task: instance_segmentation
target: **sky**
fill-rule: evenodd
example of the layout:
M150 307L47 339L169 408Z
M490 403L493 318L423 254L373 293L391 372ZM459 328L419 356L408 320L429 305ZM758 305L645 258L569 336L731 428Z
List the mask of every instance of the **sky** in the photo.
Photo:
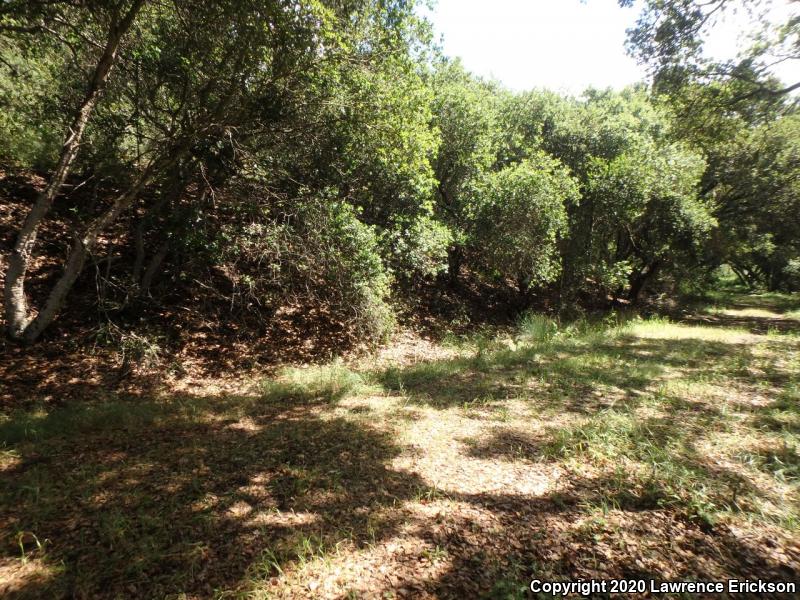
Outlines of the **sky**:
M525 0L438 0L432 11L422 11L432 21L446 55L461 57L466 68L479 75L496 79L515 90L543 87L577 95L589 86L618 88L645 79L645 69L625 53L626 29L634 25L641 7L621 8L616 0ZM734 58L740 45L747 40L746 31L753 28L750 18L741 12L717 25L706 45L709 54L717 58ZM784 80L800 80L800 61L791 61L775 71ZM775 0L774 18L786 19L792 0Z

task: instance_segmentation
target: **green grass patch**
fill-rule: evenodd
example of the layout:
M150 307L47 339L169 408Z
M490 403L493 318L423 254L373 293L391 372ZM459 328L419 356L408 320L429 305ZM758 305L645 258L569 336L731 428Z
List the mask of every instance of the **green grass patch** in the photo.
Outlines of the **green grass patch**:
M348 396L366 392L371 388L364 376L346 367L340 363L335 363L319 367L291 368L284 369L274 378L262 380L259 386L259 392L265 402L283 403L288 401L297 402L323 401L328 402L335 402Z

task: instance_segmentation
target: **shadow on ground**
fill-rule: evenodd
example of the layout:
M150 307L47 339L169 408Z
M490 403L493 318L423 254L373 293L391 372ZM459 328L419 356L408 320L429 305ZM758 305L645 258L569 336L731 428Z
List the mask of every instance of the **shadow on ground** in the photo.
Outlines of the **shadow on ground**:
M464 459L536 465L586 458L598 442L617 445L626 456L655 465L652 477L633 475L622 467L600 477L571 472L559 485L537 496L492 492L456 493L434 487L420 474L395 467L393 461L407 451L393 425L360 406L349 413L336 405L350 390L345 386L304 392L288 388L242 396L184 396L68 407L45 414L18 413L0 424L0 566L12 575L0 587L10 597L45 598L187 597L212 598L266 588L304 561L370 551L396 540L401 546L412 529L439 558L441 568L418 572L433 559L409 550L410 568L393 554L388 577L373 570L365 582L367 597L522 597L529 578L638 577L661 579L757 578L796 581L800 567L800 548L787 538L743 536L704 517L702 500L745 511L753 499L776 500L727 467L711 463L696 443L704 434L727 428L727 413L719 406L670 396L659 388L674 369L697 382L722 378L733 385L752 386L755 357L747 344L695 339L649 339L623 335L590 343L562 342L515 350L496 348L472 358L433 362L380 372L374 377L388 391L421 408L481 407L490 417L509 399L525 399L534 415L570 414L581 424L547 429L538 437L500 426L479 440L462 440ZM790 390L776 402L748 409L754 424L778 431L796 431L798 403ZM764 446L751 457L762 471L797 477L797 449ZM654 397L667 412L637 421L623 418ZM776 365L762 365L768 385L787 386L790 376ZM326 595L305 587L277 591L288 598Z
M400 451L388 432L342 419L320 417L308 403L287 407L263 406L257 398L237 398L226 401L248 407L242 416L229 417L217 399L171 398L168 404L118 405L80 408L39 423L32 420L5 423L0 434L16 451L17 458L2 474L3 556L13 560L30 551L54 568L48 576L15 590L22 597L159 597L180 592L208 597L215 590L236 587L258 562L268 576L301 553L333 548L345 539L357 544L391 535L398 523L374 517L377 511L410 497L425 485L416 476L391 470L386 464Z
M723 293L716 303L716 307L726 309L728 314L719 310L708 313L692 313L680 316L677 320L696 325L743 329L756 334L763 334L773 331L784 333L800 333L800 294L783 294L775 293L749 294Z
M725 377L745 384L752 381L753 375L749 368L753 362L752 349L749 344L689 339L643 339L632 336L622 336L609 341L589 345L577 343L555 343L518 350L500 350L475 357L421 363L404 369L391 368L380 374L379 381L387 389L403 393L410 402L437 408L446 408L478 402L485 404L521 396L532 399L539 407L588 414L609 406L611 401L636 402L654 391L670 370L680 368L685 377ZM786 382L787 376L778 369L767 374L777 386Z
M337 552L342 543L351 552L402 537L410 526L447 557L447 565L433 578L421 579L400 569L391 580L373 582L369 596L506 597L532 577L577 577L585 575L712 578L727 575L785 579L795 577L798 557L784 547L766 548L742 541L723 528L707 530L664 505L665 490L635 490L623 479L572 478L558 490L538 497L496 493L452 494L433 489L419 476L391 468L391 461L402 451L390 431L325 414L328 404L303 401L286 407L266 406L256 397L228 399L171 398L170 404L86 408L59 419L59 429L46 421L6 422L0 435L18 449L18 460L1 474L5 561L40 560L49 570L4 589L10 598L218 597L223 590L247 591L253 582L267 582L302 560ZM572 528L568 525L586 520L586 506L608 501L616 504L629 521ZM520 461L520 455L504 456L502 449L510 440L498 438L474 451L478 456ZM427 517L404 509L405 503L432 504L442 499L446 517ZM623 525L629 542L647 545L631 553L617 549L604 559ZM679 426L665 422L643 424L665 436L677 435ZM676 548L703 563L664 562ZM318 596L308 589L282 591L290 597ZM231 418L226 401L247 409Z

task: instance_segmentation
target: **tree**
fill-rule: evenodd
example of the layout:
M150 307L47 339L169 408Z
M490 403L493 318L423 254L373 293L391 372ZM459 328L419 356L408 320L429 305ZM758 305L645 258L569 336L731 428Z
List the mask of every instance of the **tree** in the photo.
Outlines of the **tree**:
M41 222L74 160L77 142L64 149L66 169L60 167L47 191L24 226L6 277L6 316L12 337L33 342L57 315L97 241L119 217L138 201L142 191L152 184L174 190L166 201L144 209L160 211L178 210L186 189L200 181L213 190L244 168L257 171L258 146L277 147L292 137L297 144L314 146L316 139L305 123L305 100L322 98L313 91L346 64L357 64L374 52L379 52L384 39L392 40L414 8L405 2L256 0L227 0L219 2L155 3L143 12L144 2L132 2L118 19L119 5L106 3L79 5L66 15L88 19L108 15L109 49L115 50L137 16L135 35L130 36L119 78L108 86L108 75L117 53L103 52L78 119L81 135L88 125L101 90L107 87L110 109L99 117L93 140L95 149L103 149L103 155L94 156L94 166L117 164L123 190L102 213L80 220L62 275L58 278L41 310L34 316L28 311L24 287L24 271L31 258L37 224ZM24 34L56 35L40 27L31 14L20 8L19 19L29 19ZM292 174L285 164L266 169L270 179L288 181ZM74 19L64 23L76 29Z
M560 246L562 269L559 286L564 301L585 292L590 298L626 294L635 299L647 282L660 272L664 274L693 262L700 242L713 225L708 209L698 197L700 179L704 165L702 158L685 144L675 144L671 136L672 126L668 112L655 106L643 89L629 89L620 93L588 90L583 101L570 101L544 94L529 95L526 104L531 119L542 123L531 139L523 133L518 144L522 149L539 146L564 163L579 182L580 195L567 203L568 229Z
M487 175L479 188L474 239L475 245L480 248L482 262L489 271L511 278L524 295L532 285L539 285L553 281L558 275L560 268L557 250L558 239L565 231L567 222L565 204L576 200L578 196L577 184L560 162L541 152L523 161Z
M776 63L800 60L800 15L790 16L786 22L774 28L767 25L758 33L751 46L739 59L722 62L712 60L704 56L704 40L715 25L725 16L738 11L748 11L751 22L759 22L773 4L772 0L757 0L739 3L734 0L647 0L635 27L629 30L628 45L630 52L650 67L656 90L660 92L674 91L691 82L736 81L741 89L731 102L754 98L773 100L783 97L800 88L800 81L781 82L772 75L770 70ZM620 6L633 6L633 0L619 0Z
M709 193L715 207L715 215L721 224L713 257L714 264L728 263L744 284L753 287L767 287L774 290L795 286L794 266L800 256L800 143L800 117L796 114L750 129L742 130L736 138L717 150L712 177L715 185Z
M13 3L3 7L1 31L18 31L36 33L46 30L51 31L51 21L70 26L70 19L99 20L105 27L105 39L93 68L82 100L76 108L62 146L60 157L50 180L28 213L18 235L7 265L4 290L6 325L12 338L33 341L52 320L60 307L63 286L57 286L50 299L34 318L29 314L25 292L25 276L31 261L40 224L49 211L56 197L67 178L77 156L83 135L100 97L106 86L122 42L144 5L146 0L134 0L126 7L114 4L109 7L103 3L89 3L76 15L66 7L61 11L60 3ZM97 236L92 230L82 242L89 242Z
M636 27L629 32L629 50L652 68L655 92L662 94L666 104L682 125L674 135L703 152L707 165L702 180L701 193L720 225L703 261L711 268L727 262L746 285L779 288L791 280L788 271L796 253L793 240L797 231L793 210L797 192L792 181L796 175L796 152L786 133L795 130L796 99L792 95L800 86L800 81L781 82L771 74L771 68L778 63L800 60L800 16L794 14L784 23L772 28L767 24L754 38L752 45L736 60L722 62L711 60L703 54L704 38L721 19L737 10L747 12L753 22L758 22L774 3L766 0L742 5L732 0L697 1L693 0L653 0L647 2Z
M436 215L452 230L452 243L449 250L448 266L451 282L456 283L464 256L464 248L470 244L470 233L474 225L475 211L475 188L494 165L501 135L498 122L499 92L490 85L471 76L458 61L443 60L438 63L430 81L434 91L433 110L433 126L438 132L441 142L432 162L437 183L436 194Z

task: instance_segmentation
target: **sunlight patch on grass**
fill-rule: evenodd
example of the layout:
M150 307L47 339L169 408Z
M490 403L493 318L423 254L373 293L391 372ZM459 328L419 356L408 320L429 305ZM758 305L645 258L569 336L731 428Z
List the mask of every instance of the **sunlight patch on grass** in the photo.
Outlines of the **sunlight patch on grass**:
M25 589L46 588L51 580L55 579L64 570L62 566L52 564L46 561L46 556L34 556L34 552L40 552L38 548L34 551L28 551L22 550L19 558L0 558L0 597L14 597L18 594L24 594Z
M464 360L450 360L421 363L405 369L389 368L382 374L384 384L388 389L402 392L408 387L417 387L436 383L443 379L463 372L470 367L470 361Z
M366 393L379 389L367 382L364 376L346 367L338 361L328 365L300 368L287 368L282 370L276 378L264 380L260 383L259 390L265 402L283 402L288 401L303 402L314 401L335 402L350 396Z
M671 506L683 511L689 517L713 524L719 511L727 508L728 498L735 496L732 484L727 478L711 477L702 459L695 456L692 446L678 432L681 426L669 418L642 420L635 413L610 410L588 419L580 425L555 431L548 451L554 458L567 460L567 464L578 465L586 461L608 474L605 481L598 480L597 491L610 505L626 508L650 508L660 506Z
M752 410L764 410L730 394L731 388L723 376L716 383L679 378L667 380L651 393L642 395L638 402L603 410L571 425L552 429L544 452L551 460L564 461L567 467L581 473L590 465L607 476L598 486L602 500L616 506L642 507L655 506L673 507L708 524L739 515L793 529L798 522L796 508L800 496L797 428L789 432L797 415L785 401L772 408L769 414L773 427L781 427L781 434L777 437L763 430L764 415L753 422Z
M779 319L783 317L780 313L760 308L754 308L736 309L729 308L725 309L717 309L712 313L714 314L738 318L774 319Z
M4 449L0 448L0 472L11 470L21 463L21 459L18 452L12 449Z
M757 293L740 293L725 291L712 291L707 294L708 299L717 307L728 308L747 308L764 309L779 313L786 313L800 310L800 293L765 292Z
M704 407L723 413L727 409L727 405L730 398L730 386L716 382L709 378L701 376L698 380L686 377L665 381L658 390L659 397L667 401L661 403L668 407L670 406L669 399L678 399L696 405L696 410L700 410Z
M533 313L527 313L520 318L517 327L518 332L517 335L519 341L535 344L541 344L550 341L558 333L559 327L556 321L544 315Z
M742 328L722 328L679 324L661 320L648 320L632 325L630 329L631 334L643 339L694 339L706 341L715 341L732 344L744 343L757 338Z
M752 294L736 296L734 300L736 304L740 304L758 307L764 307L771 308L780 312L785 312L800 309L800 293L763 292L758 294Z
M270 590L276 579L283 584L299 581L305 582L303 587L312 592L318 590L320 586L318 574L322 572L339 553L342 541L334 542L313 531L298 531L274 547L265 549L257 560L250 566L248 578L251 588L245 597L252 598L272 598Z

